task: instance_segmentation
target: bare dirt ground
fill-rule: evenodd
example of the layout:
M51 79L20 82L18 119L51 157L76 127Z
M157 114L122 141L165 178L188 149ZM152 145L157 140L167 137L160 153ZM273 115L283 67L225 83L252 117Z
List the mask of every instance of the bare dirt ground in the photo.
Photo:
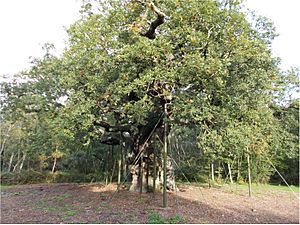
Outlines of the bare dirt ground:
M36 184L34 185L20 185L1 190L1 223L103 223L148 223L150 214L156 213L160 214L163 218L170 218L176 216L183 219L179 223L292 223L299 224L299 202L292 193L283 191L269 191L261 193L249 198L246 191L233 192L225 189L207 188L202 188L191 186L181 186L181 191L174 193L168 193L168 208L162 208L162 195L158 194L146 193L142 194L121 190L116 193L116 185L105 186L101 184Z

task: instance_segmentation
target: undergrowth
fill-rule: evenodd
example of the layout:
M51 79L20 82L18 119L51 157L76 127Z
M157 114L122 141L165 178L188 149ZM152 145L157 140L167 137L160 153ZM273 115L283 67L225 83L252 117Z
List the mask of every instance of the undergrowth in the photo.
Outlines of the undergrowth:
M14 184L23 184L46 183L82 183L94 181L93 182L103 181L103 175L100 173L85 174L81 174L73 172L61 172L59 171L54 173L48 172L42 172L31 170L26 171L24 170L25 171L11 173L13 172L7 172L1 173L1 183L6 185L9 184L9 185Z
M148 223L151 224L176 224L184 222L184 220L180 215L176 215L172 217L166 218L155 212L151 212L148 217Z

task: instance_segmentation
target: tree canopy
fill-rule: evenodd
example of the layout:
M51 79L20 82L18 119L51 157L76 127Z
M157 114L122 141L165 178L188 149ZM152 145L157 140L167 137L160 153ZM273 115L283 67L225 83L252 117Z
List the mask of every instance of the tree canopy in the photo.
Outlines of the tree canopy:
M22 147L23 155L31 154L32 158L27 159L33 162L45 162L48 157L56 159L69 157L78 150L89 150L104 162L106 145L123 145L136 155L147 141L153 130L161 138L163 133L163 121L168 122L168 133L174 135L170 140L180 139L180 133L193 133L182 138L182 142L193 143L187 158L182 156L184 168L188 157L194 157L203 164L201 171L207 174L205 168L212 163L237 164L237 174L245 168L240 162L244 161L245 154L252 155L252 166L257 168L255 178L259 181L268 181L274 172L267 161L271 160L284 171L292 171L291 182L297 182L299 155L297 148L299 126L298 123L299 103L286 101L283 105L283 98L290 89L296 87L292 81L300 74L297 69L284 72L279 69L280 60L271 54L271 42L277 35L272 23L266 18L254 16L251 23L239 0L216 1L212 0L176 0L154 1L133 0L127 1L114 0L85 3L82 8L82 17L68 28L69 43L61 56L55 56L51 54L52 45L45 45L45 54L43 58L34 60L32 68L19 75L24 82L2 83L2 127L14 127L8 131L9 141L14 142L19 139L17 146L2 142L2 152L8 152L4 162L8 168L12 153ZM147 149L159 148L153 136ZM162 120L165 104L167 104L167 116ZM287 158L293 161L293 167L284 162ZM222 173L229 172L223 168Z

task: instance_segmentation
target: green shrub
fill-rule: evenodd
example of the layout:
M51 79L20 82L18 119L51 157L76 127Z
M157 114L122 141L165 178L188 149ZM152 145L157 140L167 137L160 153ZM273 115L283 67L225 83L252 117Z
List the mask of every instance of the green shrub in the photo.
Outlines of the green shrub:
M29 171L23 171L14 174L14 181L19 184L26 184L41 183L45 182L46 178L46 175L47 174L32 170L27 170Z
M76 172L67 172L57 171L53 173L49 172L40 172L32 170L25 171L25 170L20 172L14 173L11 172L1 173L1 183L6 184L22 184L45 183L79 183L92 182L90 181L96 182L103 181L104 177L105 176L101 173L97 173L83 174Z
M86 178L88 182L94 181L92 182L98 182L103 181L105 177L104 173L99 172L97 173L91 173L86 175Z
M184 219L179 215L177 215L168 219L169 223L172 224L183 223L184 221Z
M179 215L173 216L175 217L165 218L159 214L155 212L151 212L148 218L148 223L151 224L175 224L184 222L184 219Z
M58 171L54 173L48 173L47 178L47 182L50 183L73 183L71 182L77 183L81 183L86 182L89 180L85 177L88 175L72 172L62 172Z
M153 212L151 213L150 214L148 218L148 223L151 224L162 224L166 223L165 217L164 219L162 216L155 212Z
M237 180L237 183L240 184L245 184L245 181L243 177L241 176L239 176Z
M1 183L4 184L15 184L14 179L14 173L8 172L3 172L5 173L1 173Z

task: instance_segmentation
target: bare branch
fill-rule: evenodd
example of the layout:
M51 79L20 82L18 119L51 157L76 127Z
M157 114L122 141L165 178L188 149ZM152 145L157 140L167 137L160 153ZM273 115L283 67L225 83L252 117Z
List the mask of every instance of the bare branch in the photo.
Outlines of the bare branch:
M156 36L155 31L157 27L164 23L165 19L164 21L166 15L157 7L155 6L153 2L152 1L149 5L149 8L156 13L157 17L152 23L151 21L150 27L148 31L144 33L140 33L141 35L146 37L150 39L155 39ZM140 0L139 2L141 2Z

